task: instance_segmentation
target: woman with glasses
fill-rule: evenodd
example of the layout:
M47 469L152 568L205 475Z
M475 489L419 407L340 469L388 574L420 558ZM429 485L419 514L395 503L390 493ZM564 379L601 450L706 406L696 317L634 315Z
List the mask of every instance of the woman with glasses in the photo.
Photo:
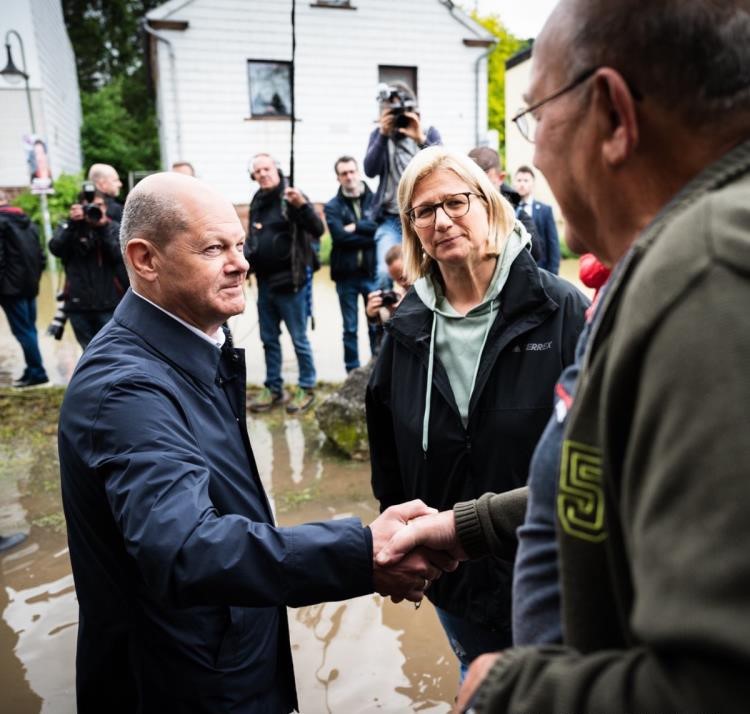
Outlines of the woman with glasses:
M537 267L528 249L530 239L509 205L471 158L433 146L414 156L400 180L398 195L403 231L404 269L413 285L392 318L367 389L367 417L371 453L373 490L382 508L417 497L441 511L489 492L503 492L525 485L533 449L551 413L555 383L562 369L573 360L577 337L583 326L587 299L569 283ZM460 662L462 678L470 661L481 653L503 649L511 644L510 609L513 562L497 557L468 562L429 585L428 593Z

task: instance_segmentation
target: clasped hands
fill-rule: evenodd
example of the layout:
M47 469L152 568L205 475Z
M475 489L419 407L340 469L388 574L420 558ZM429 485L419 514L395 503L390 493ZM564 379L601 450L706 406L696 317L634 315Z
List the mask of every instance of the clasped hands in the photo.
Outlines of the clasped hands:
M466 555L457 540L453 511L438 512L418 499L387 508L370 526L373 538L373 576L374 588L379 594L390 597L396 603L405 599L417 603L421 601L430 584L444 573L456 570L460 561L466 559Z

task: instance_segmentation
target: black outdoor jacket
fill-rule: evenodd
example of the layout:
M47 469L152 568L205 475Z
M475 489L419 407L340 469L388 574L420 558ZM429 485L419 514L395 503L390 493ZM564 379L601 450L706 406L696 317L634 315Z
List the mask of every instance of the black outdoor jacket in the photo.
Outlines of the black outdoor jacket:
M0 210L0 296L6 297L33 298L37 296L40 278L45 264L45 257L39 242L38 232L28 217L18 209L3 206Z
M49 244L50 253L61 258L66 272L65 297L65 312L111 311L115 308L128 286L125 270L118 238L120 225L112 220L103 227L93 227L84 221L71 221L60 224Z
M325 215L332 242L330 261L331 280L338 281L353 278L374 278L376 269L374 234L378 225L368 216L373 200L373 192L364 184L364 192L361 197L361 210L358 218L352 206L352 199L345 196L341 189L325 206ZM344 226L353 222L356 226L355 232L344 231Z
M269 191L258 190L250 203L248 231L243 253L250 264L250 272L254 272L259 280L266 281L272 289L284 292L295 292L306 284L306 268L318 269L319 263L317 258L318 242L324 231L323 223L309 202L297 208L283 200L284 182Z
M525 485L532 452L552 410L554 385L563 368L571 363L588 301L572 284L538 268L530 254L524 250L515 260L501 294L500 309L488 335L469 407L468 427L464 429L445 369L435 354L429 426L429 446L426 455L422 450L422 430L432 313L411 289L389 322L385 339L368 385L366 403L372 467L372 486L382 508L418 497L439 510L451 509L455 503L475 498L488 491L501 492ZM447 573L433 583L427 594L435 605L470 621L499 630L509 628L512 563L493 556L462 564L455 573Z

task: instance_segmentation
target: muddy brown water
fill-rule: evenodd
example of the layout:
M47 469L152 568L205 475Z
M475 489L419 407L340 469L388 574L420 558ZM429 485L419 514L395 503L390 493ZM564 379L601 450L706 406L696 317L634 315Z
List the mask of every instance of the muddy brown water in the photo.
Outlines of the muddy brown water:
M0 699L0 710L9 714L66 713L75 711L74 660L77 625L77 605L69 561L59 493L58 465L54 430L47 428L46 433L17 434L0 445L0 534L21 530L30 532L27 542L0 557ZM417 610L409 603L394 604L376 594L355 599L288 610L301 710L306 713L397 712L448 712L457 687L457 668L431 606L427 603ZM370 492L368 465L342 459L324 440L312 415L296 418L276 414L247 421L260 471L281 525L355 515L367 524L377 516L377 508Z

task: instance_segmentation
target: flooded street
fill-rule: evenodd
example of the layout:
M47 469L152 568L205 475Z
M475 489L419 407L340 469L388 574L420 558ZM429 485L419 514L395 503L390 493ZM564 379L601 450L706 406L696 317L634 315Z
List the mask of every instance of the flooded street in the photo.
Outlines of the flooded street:
M74 660L78 616L59 492L59 472L56 447L56 418L64 388L81 352L68 325L62 342L43 335L39 343L54 387L18 392L5 388L22 370L21 350L11 336L4 315L0 315L0 533L29 532L26 542L0 556L0 684L2 714L69 714L75 711ZM308 714L448 712L456 691L458 675L455 661L429 602L416 611L409 602L396 605L375 595L288 611L301 712ZM370 490L369 465L345 460L327 444L312 413L298 418L276 412L262 418L248 417L248 427L259 469L281 525L354 515L369 523L378 511ZM317 328L311 337L320 380L339 382L344 378L341 341L341 320L334 287L325 268L316 277L315 296ZM264 367L257 327L254 290L250 289L247 313L231 320L236 344L247 349L248 382L262 383ZM55 277L46 275L41 288L38 326L42 332L54 313ZM283 333L284 375L293 384L296 366L288 335ZM369 356L363 317L360 332L360 353L363 363ZM563 271L571 280L576 276L577 261L567 261Z
M4 420L0 458L0 532L29 531L26 543L0 557L0 691L4 692L2 711L10 714L74 712L74 657L77 626L77 606L68 557L60 499L54 416L63 390L37 390L32 395L0 393L0 407L6 417L20 409L23 423L31 412L41 429L10 435L7 426L18 426L15 416ZM431 606L426 603L417 611L408 603L396 605L376 595L345 601L289 610L292 645L302 712L447 712L457 685L457 671ZM277 414L247 421L260 471L281 525L353 515L369 523L378 513L369 488L369 466L343 459L325 444L312 413L298 419Z

